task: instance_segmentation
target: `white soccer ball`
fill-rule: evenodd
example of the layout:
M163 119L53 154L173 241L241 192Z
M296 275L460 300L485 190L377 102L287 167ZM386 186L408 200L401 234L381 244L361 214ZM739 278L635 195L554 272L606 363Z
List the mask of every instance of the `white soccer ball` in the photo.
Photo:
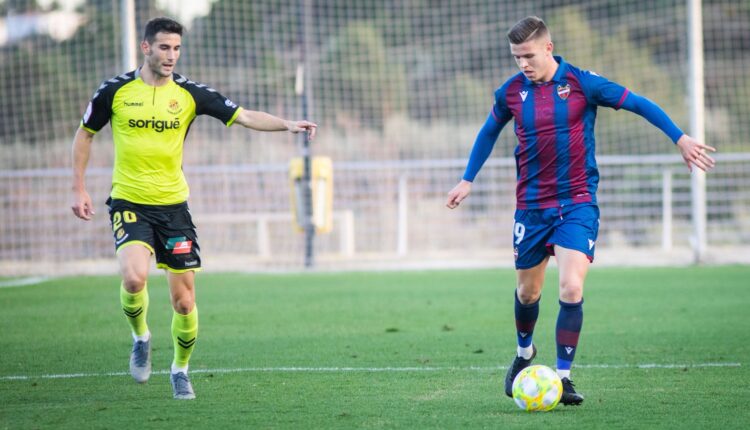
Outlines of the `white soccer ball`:
M522 370L515 378L512 387L513 398L516 404L522 409L528 411L548 411L553 409L558 403L563 392L561 380L555 371L546 366L540 365L532 365Z

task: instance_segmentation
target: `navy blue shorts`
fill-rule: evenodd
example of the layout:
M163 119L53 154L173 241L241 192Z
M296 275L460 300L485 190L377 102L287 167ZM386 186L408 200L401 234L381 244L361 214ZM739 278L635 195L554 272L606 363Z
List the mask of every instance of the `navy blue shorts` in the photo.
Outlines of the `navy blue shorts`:
M549 255L554 255L554 244L567 249L577 250L587 255L590 261L594 260L595 243L597 239L599 226L599 209L597 205L592 203L581 203L557 208L520 210L515 210L513 233L513 243L516 269L528 269L534 267L540 263Z

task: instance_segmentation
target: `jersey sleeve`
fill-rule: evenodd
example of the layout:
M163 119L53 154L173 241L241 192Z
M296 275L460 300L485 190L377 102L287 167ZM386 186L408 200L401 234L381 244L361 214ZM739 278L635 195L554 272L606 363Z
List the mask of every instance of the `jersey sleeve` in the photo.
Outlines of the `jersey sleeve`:
M185 87L191 94L196 104L196 115L208 115L218 119L228 126L232 124L241 110L239 106L213 89L202 84L195 83L188 81Z
M581 71L581 82L588 99L595 104L616 109L620 108L624 102L629 92L629 90L621 85L590 71Z
M512 118L512 114L506 103L505 90L505 85L495 92L495 99L494 104L491 111L491 115L497 122L503 126Z
M113 93L105 81L97 90L92 97L84 113L80 126L88 131L92 133L96 133L102 129L110 120L112 113L112 107Z
M495 92L495 99L494 104L484 124L480 130L476 138L470 154L466 169L462 178L467 181L473 182L477 174L491 154L497 139L504 126L511 120L512 114L505 100L506 84Z

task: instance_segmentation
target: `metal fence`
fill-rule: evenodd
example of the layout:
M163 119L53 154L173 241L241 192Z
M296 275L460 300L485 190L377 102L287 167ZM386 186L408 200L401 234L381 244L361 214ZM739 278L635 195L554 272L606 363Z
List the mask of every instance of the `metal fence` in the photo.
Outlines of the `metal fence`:
M515 21L529 14L541 15L550 26L557 53L573 64L599 73L659 103L686 132L697 117L705 122L705 141L719 149L717 169L706 176L706 262L743 261L750 253L750 161L750 5L734 0L702 2L702 31L688 17L697 0L631 1L588 0L579 2L540 0L525 2L477 0L435 2L386 0L382 2L293 0L261 0L250 2L212 1L204 15L186 15L188 7L170 6L181 2L135 2L134 25L138 32L149 18L160 15L178 16L188 27L178 71L196 81L207 83L242 106L290 118L300 117L301 102L293 87L304 49L310 115L321 127L312 152L332 157L334 165L334 230L315 239L316 264L322 269L488 265L512 265L511 232L515 179L512 126L507 126L475 183L471 198L456 211L444 209L446 192L459 180L476 134L490 108L494 89L517 70L503 34ZM112 165L111 133L108 128L97 134L86 180L98 212L93 222L81 222L70 214L70 143L87 102L101 81L123 73L124 16L117 1L89 0L76 9L45 11L28 2L7 2L0 23L0 99L0 276L28 273L110 272L114 270L113 245L105 207ZM254 133L201 117L192 126L185 148L184 168L192 191L190 205L197 221L205 267L223 270L300 270L303 266L303 236L292 227L287 162L300 153L293 137L282 133ZM689 264L700 239L692 222L696 187L667 137L634 114L601 109L598 116L597 137L601 178L599 197L602 219L597 262L615 264ZM689 59L696 49L704 55L705 103L697 103ZM64 1L49 7L66 8Z

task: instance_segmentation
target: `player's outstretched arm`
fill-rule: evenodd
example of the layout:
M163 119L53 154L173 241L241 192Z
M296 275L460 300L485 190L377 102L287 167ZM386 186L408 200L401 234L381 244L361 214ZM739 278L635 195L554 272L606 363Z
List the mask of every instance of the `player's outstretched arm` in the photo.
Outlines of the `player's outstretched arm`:
M445 205L451 209L455 208L470 194L472 182L483 165L491 153L495 143L503 127L510 120L510 115L498 121L491 112L479 132L472 148L467 167L462 179L448 194L448 199Z
M461 180L448 194L448 198L446 204L447 207L451 209L458 207L461 202L470 194L471 190L472 182L465 180Z
M716 152L716 148L700 143L695 139L683 133L679 128L657 104L647 98L631 92L628 94L621 107L644 117L651 123L660 129L677 145L691 173L693 164L702 170L707 171L714 167L715 160L706 153L706 151Z
M243 109L238 116L235 121L247 128L259 131L289 131L293 133L308 132L308 139L312 140L316 134L317 124L304 120L294 121L290 120L286 120L264 112Z
M704 171L708 171L715 166L715 161L706 151L716 152L715 148L701 143L690 136L683 134L676 143L689 170L692 172L692 166L694 165Z
M95 214L91 198L86 190L84 178L86 169L90 155L91 146L93 139L93 134L83 128L79 128L75 136L72 149L73 167L73 184L72 188L73 194L73 200L71 208L75 216L84 220L91 220L92 216Z

